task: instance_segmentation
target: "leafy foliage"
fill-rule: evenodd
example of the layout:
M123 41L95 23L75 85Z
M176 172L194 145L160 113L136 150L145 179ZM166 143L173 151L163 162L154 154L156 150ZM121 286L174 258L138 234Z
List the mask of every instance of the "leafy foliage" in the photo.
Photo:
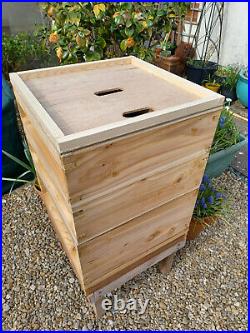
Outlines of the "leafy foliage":
M222 85L231 90L235 88L239 77L240 67L237 65L230 65L226 66L219 66L219 67L215 73L215 75L221 78L222 78L221 83Z
M204 175L200 186L198 195L194 210L193 215L196 218L201 218L209 216L219 216L222 211L224 207L225 200L225 196L220 192L215 189L212 184L211 181L207 175Z
M50 31L47 38L54 47L60 63L64 64L78 62L98 60L108 58L130 55L135 55L142 59L148 60L152 60L154 46L170 31L177 21L184 17L190 4L174 2L170 3L130 2L104 3L80 2L47 2L42 5L43 12L50 18Z
M11 193L16 183L16 182L27 183L34 183L36 187L39 187L36 176L36 172L31 154L29 150L28 145L26 141L23 142L24 146L24 151L27 161L27 163L23 161L11 154L4 150L1 152L16 163L23 167L25 171L16 178L12 178L2 177L2 180L13 182L11 187L10 192ZM29 174L33 175L32 176L32 180L26 180L25 177Z
M210 152L210 154L212 154L232 146L240 141L240 133L235 124L233 116L228 107L225 107L221 114L217 127Z
M2 64L4 74L7 80L10 72L22 70L27 69L32 69L41 66L50 59L50 50L47 45L44 36L45 31L41 28L36 30L33 34L23 33L19 33L14 36L10 36L6 34L3 34L2 39Z

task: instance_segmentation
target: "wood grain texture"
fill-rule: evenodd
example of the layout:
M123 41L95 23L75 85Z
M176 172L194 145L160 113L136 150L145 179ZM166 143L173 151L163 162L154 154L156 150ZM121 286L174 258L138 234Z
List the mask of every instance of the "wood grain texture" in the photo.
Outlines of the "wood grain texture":
M127 57L90 63L77 64L60 67L36 70L11 74L11 79L15 92L19 93L32 108L32 112L44 129L48 128L48 134L53 142L55 139L57 148L62 153L68 152L100 142L164 123L173 122L215 109L222 106L224 97L168 72L133 57ZM134 118L124 118L123 113L129 111L147 107L154 111ZM122 92L101 96L96 96L95 92L119 87Z
M167 243L169 243L187 232L193 209L194 203L196 199L197 191L194 191L179 198L159 207L132 220L121 226L79 246L79 254L86 288L111 275L129 266L132 262L144 257L151 252Z
M74 215L75 225L78 243L84 242L108 231L172 200L199 187L206 163L205 155L203 158L199 158L177 166L165 171L156 173L149 177L139 180L128 186L121 188L101 197L95 198L92 200L80 201L81 205L78 205L75 209Z
M66 254L79 281L83 291L85 289L81 267L79 259L78 250L76 246L72 241L71 235L69 233L63 222L59 213L55 205L54 204L53 200L48 192L42 192L41 196L45 204L50 218L55 231L58 238L61 243Z
M113 271L113 273L108 276L104 276L104 278L97 281L89 286L85 286L86 295L88 296L92 294L96 294L102 291L113 290L112 287L119 286L124 282L128 281L135 276L144 270L156 263L166 254L164 253L172 253L177 250L183 247L185 244L186 233L177 238L166 243L150 252L145 254L145 256L141 257L134 261L129 263L126 267L120 267L122 269Z
M140 262L134 263L130 266L130 270L126 272L119 272L119 274L116 273L116 276L113 276L111 282L105 281L105 285L96 289L89 296L94 295L93 301L99 298L104 296L108 293L119 287L136 276L140 274L152 266L156 264L165 258L175 253L183 247L185 246L185 234L179 238L168 245L164 245L162 248L158 249L149 255L143 260L140 259Z
M64 136L64 135L60 128L56 124L46 111L41 104L35 97L27 86L21 78L17 73L10 73L10 80L13 87L14 93L18 103L25 106L23 108L28 110L29 114L36 119L37 123L47 135L49 138L58 151L57 139Z
M185 103L194 102L197 98L196 94L187 90L182 90L177 96L175 86L140 68L129 65L117 65L110 68L105 68L89 71L86 76L81 72L66 72L60 75L41 78L35 78L25 81L28 87L45 108L50 116L54 120L65 135L68 135L121 121L129 120L122 115L127 112L143 108L151 108L153 112L172 107ZM117 89L118 87L121 91L101 96L96 95L96 92Z
M209 150L217 123L219 115L219 112L193 118L173 125L158 127L129 136L98 145L97 145L62 156L66 174L71 202L73 204L92 197L102 196L102 192L106 194L111 193L117 188L126 186L139 180L148 177L159 169L161 170L178 164L178 160L183 164L183 159L192 160L198 153L203 155L203 153Z
M42 181L44 187L50 194L51 198L53 198L54 204L58 210L62 220L69 232L75 244L77 244L75 229L71 206L69 200L68 189L65 175L60 157L43 134L39 127L36 126L36 123L32 122L26 111L25 111L18 102L18 107L26 136L38 178Z
M96 62L23 72L10 75L28 142L34 162L44 201L55 229L82 287L88 296L98 302L99 297L174 252L184 245L197 193L224 99L219 95L133 57L127 57ZM133 118L125 118L123 113L141 108L150 108L149 112ZM96 92L118 88L122 90L113 94L99 96Z

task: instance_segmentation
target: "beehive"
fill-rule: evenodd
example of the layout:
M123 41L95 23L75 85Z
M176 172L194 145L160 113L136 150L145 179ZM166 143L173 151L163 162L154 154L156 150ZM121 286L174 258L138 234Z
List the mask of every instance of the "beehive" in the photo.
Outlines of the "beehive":
M82 287L93 302L110 290L118 286L143 270L170 255L184 246L187 232L197 194L222 106L224 97L133 57L126 57L101 61L15 73L10 75L25 132L33 158L41 188L43 199L56 232L62 243Z

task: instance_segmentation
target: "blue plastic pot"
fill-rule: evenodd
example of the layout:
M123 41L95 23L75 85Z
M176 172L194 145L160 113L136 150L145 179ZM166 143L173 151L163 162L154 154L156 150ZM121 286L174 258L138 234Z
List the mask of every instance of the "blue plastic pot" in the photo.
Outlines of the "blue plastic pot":
M243 106L248 107L248 77L245 76L243 71L241 71L239 77L239 79L237 83L236 89L236 93L239 100Z

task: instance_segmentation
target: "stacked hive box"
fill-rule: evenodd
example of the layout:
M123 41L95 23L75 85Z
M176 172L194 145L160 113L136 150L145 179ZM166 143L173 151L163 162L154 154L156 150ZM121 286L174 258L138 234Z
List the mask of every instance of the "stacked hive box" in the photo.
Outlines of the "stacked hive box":
M10 74L20 113L42 191L42 196L57 234L61 241L82 287L93 303L97 303L101 296L145 269L175 252L184 245L196 197L223 102L223 97L134 57L126 57L90 63L80 64Z

